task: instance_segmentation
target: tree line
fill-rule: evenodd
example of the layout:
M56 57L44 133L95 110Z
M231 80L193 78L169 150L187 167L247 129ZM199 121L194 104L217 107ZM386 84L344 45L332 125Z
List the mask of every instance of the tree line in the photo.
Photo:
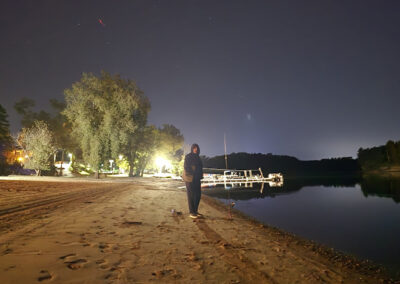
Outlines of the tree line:
M358 151L358 159L360 165L364 171L368 171L378 169L384 167L400 166L400 141L395 142L390 140L384 145L365 149L361 148Z
M33 100L24 98L14 104L14 108L21 116L22 129L15 140L18 144L29 156L25 167L35 169L39 176L43 170L50 170L55 159L53 157L56 151L61 151L63 157L66 152L73 153L76 169L83 164L90 167L97 178L101 168L109 164L110 160L115 161L120 166L126 166L129 170L129 176L138 175L143 175L144 170L149 164L155 153L162 155L167 159L172 161L174 171L179 171L179 164L182 159L184 137L174 125L166 124L159 128L147 124L147 117L150 110L150 102L134 81L123 79L118 75L112 75L103 71L99 77L89 73L84 73L79 81L72 84L71 88L64 90L65 102L50 100L53 112L39 111L34 111L35 104Z
M256 169L261 168L266 173L281 173L287 177L312 176L328 176L351 175L355 175L359 173L360 169L358 161L350 157L326 159L319 160L303 161L291 156L267 154L232 153L227 156L228 164L228 169ZM204 167L209 168L225 168L225 157L222 155L210 158L203 156L202 157Z

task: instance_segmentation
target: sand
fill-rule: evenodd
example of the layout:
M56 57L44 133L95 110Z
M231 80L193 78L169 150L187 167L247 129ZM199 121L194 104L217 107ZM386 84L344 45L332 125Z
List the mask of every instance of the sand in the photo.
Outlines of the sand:
M34 178L30 180L9 179L0 181L0 283L208 283L390 283L378 268L270 227L258 223L235 211L231 220L225 206L209 197L203 196L199 210L204 214L204 218L194 220L188 217L186 193L181 187L183 182L152 178L90 180L86 179L51 178Z

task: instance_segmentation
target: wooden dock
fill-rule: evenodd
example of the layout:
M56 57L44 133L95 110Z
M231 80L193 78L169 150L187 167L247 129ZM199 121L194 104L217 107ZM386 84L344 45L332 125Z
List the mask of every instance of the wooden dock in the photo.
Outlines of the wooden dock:
M205 173L202 180L202 187L212 187L220 185L224 185L226 187L242 186L245 187L252 187L253 183L268 183L270 187L279 187L283 185L283 175L280 173L271 173L265 178L260 167L258 170L242 170L220 169L205 168L204 171L210 173Z

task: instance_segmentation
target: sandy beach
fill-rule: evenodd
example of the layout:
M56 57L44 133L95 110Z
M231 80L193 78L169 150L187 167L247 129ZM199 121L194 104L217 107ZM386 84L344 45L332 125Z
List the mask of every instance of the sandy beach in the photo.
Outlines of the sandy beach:
M186 194L182 182L157 178L109 179L100 180L57 178L32 178L28 180L5 178L0 181L0 283L209 283L391 283L379 268L364 261L360 261L271 227L260 224L235 211L231 220L226 206L203 194L199 212L204 213L204 218L194 220L188 217Z

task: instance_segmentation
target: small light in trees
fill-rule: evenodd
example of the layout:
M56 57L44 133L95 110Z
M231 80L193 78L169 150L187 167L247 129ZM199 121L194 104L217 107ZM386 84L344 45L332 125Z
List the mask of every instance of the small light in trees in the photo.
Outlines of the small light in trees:
M19 157L18 160L19 162L23 162L24 158L23 157Z
M119 155L119 160L122 160L123 159L123 155Z
M72 153L69 153L68 155L71 160L72 157Z

